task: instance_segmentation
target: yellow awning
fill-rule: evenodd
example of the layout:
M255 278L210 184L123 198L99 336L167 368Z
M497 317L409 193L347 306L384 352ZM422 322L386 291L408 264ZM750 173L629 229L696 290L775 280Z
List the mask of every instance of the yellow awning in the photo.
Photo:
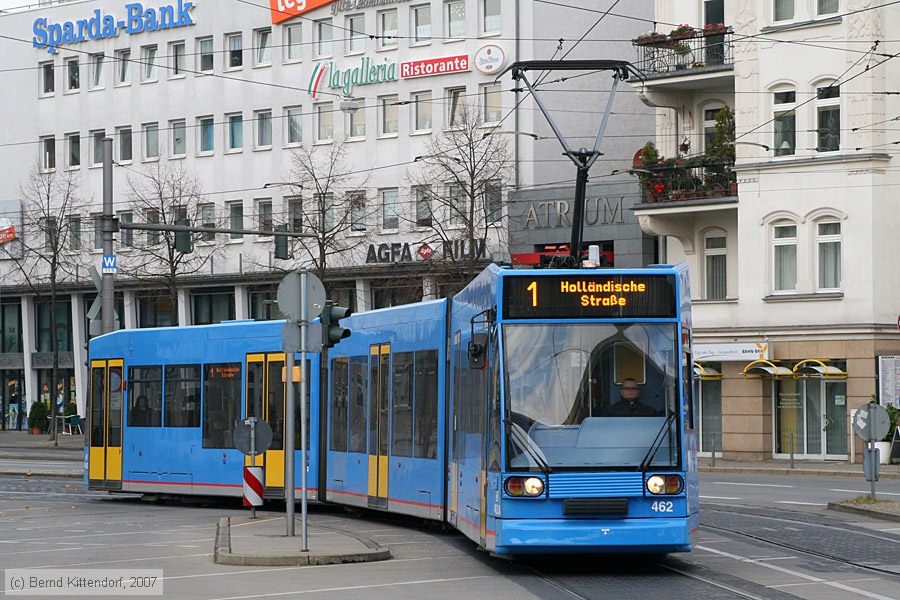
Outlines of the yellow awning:
M702 380L721 380L722 374L709 366L698 362L693 362L693 369L694 375Z
M757 360L750 363L744 368L743 373L744 377L771 377L775 378L782 377L790 377L794 375L790 368L778 365L768 360Z
M797 363L794 367L792 372L796 376L803 377L846 378L847 373L839 368L829 364L827 359L806 359Z

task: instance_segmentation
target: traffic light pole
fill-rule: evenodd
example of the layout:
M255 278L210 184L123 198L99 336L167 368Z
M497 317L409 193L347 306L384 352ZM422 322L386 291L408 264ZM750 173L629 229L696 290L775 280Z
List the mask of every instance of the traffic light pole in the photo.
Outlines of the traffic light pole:
M113 210L113 177L112 162L113 146L111 137L104 137L103 142L103 200L102 243L104 256L112 256L114 252L113 247L114 217ZM115 331L114 274L103 271L101 275L101 310L102 332L106 334Z
M301 379L300 416L301 438L301 551L308 552L308 530L307 525L308 517L307 494L307 439L308 435L307 424L307 361L308 307L308 273L305 269L300 272L301 276L301 319L300 323L301 335Z

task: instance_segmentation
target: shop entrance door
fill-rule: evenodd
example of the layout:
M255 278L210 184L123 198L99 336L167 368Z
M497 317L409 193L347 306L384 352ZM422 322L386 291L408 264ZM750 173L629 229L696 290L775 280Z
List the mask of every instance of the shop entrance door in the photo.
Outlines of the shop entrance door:
M824 460L842 460L848 457L848 421L846 387L846 380L830 380L818 378L806 378L795 380L781 380L774 382L775 394L775 457L780 458L790 457L792 444L795 457Z

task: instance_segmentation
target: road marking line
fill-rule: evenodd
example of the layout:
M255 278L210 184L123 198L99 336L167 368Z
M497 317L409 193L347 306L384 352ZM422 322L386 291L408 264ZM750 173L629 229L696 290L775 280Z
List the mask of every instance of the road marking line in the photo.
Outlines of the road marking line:
M819 582L803 582L799 583L777 584L765 586L771 588L776 588L797 586L818 585L822 584ZM851 583L855 582L876 581L882 581L877 578L866 578L864 579L858 579L844 580L832 581L829 583Z
M702 546L698 544L697 548L709 552L741 562L751 563L759 566L803 579L810 582L818 583L860 595L877 600L897 600L885 596L851 587L838 582L832 582L797 571L774 565L763 562L755 561L751 559L712 548Z
M754 559L756 560L765 561L784 560L791 559L795 559L799 557L795 556L782 556L780 557L774 557L766 558Z
M283 520L285 517L274 517L267 519L250 521L243 523L235 525L230 525L229 524L230 528L234 528L248 525L259 524L276 520Z
M254 598L259 598L319 593L336 592L402 586L432 584L501 577L500 575L484 575L477 576L408 581L404 582L394 582L379 584L312 589L312 590L307 589L265 594L225 597L210 600L244 600Z
M711 482L712 484L721 485L746 486L761 487L784 488L793 488L797 486L789 485L769 484L751 483L725 482Z
M79 563L70 563L36 566L30 566L27 568L40 569L47 569L54 568L61 569L80 566L87 566L100 564L102 565L115 563L138 562L187 558L194 557L203 557L212 556L212 553L205 553L201 554L175 555L170 555L155 557L145 557L129 559L107 560L94 561Z
M382 543L378 545L385 546L404 545L415 544L432 543L434 540L425 540L423 541L414 541L404 542Z
M741 498L731 497L727 497L711 496L699 495L700 499L704 499L725 500L741 500Z
M109 494L95 493L64 493L42 492L16 491L18 492L8 491L0 491L0 494L7 495L30 495L45 496L88 497L97 497L110 498Z
M827 506L827 503L812 503L808 502L788 501L777 501L774 503L781 504L797 505L814 506ZM786 529L791 529L790 527ZM792 529L798 531L800 530Z
M831 489L828 491L839 492L845 492L850 493L863 494L867 495L871 493L871 490L866 490L862 491L858 490L838 489ZM900 493L893 493L889 492L877 491L877 494L884 495L900 496Z

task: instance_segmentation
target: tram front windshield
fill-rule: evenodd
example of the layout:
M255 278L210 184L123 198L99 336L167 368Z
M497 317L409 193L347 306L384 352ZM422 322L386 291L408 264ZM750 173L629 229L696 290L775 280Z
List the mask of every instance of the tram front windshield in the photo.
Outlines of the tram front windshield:
M504 324L503 329L506 400L507 466L510 470L541 470L550 471L610 469L675 468L679 466L678 405L676 325L668 323L619 323L613 324L556 323L552 324Z

